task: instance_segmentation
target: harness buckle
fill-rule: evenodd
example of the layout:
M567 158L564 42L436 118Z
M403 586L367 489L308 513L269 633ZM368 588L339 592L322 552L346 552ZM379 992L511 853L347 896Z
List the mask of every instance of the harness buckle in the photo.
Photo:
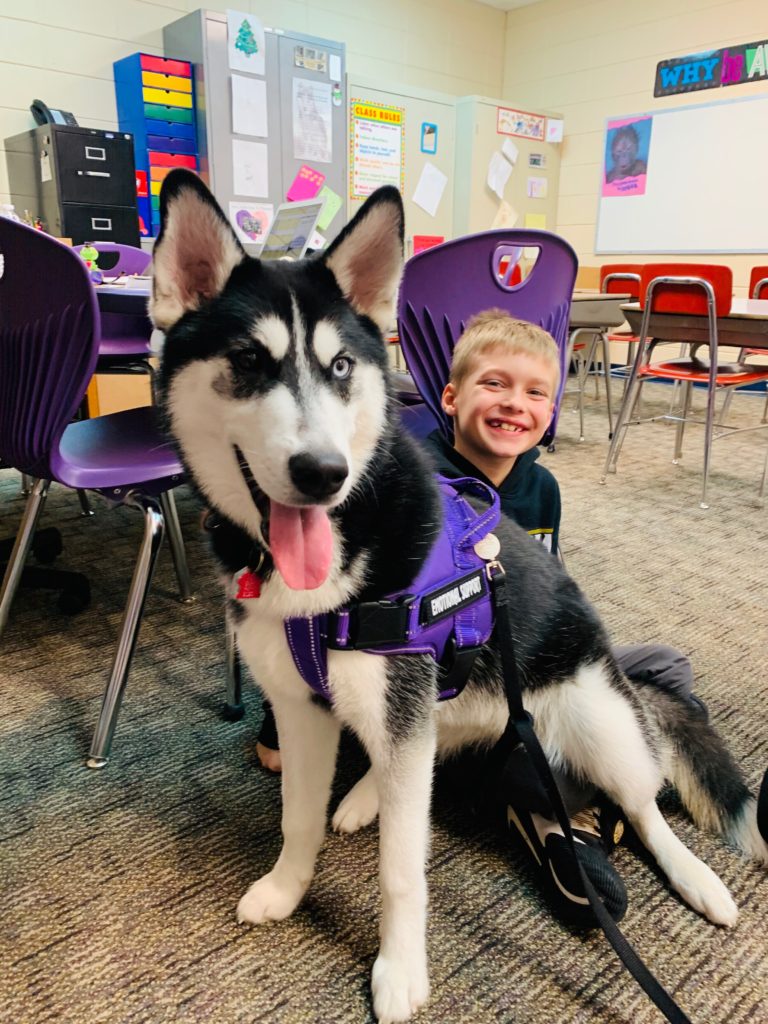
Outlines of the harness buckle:
M439 691L437 700L442 701L455 698L463 691L469 679L477 657L482 650L482 646L468 646L458 647L453 635L446 646L442 660L439 667L438 682Z
M342 649L368 649L393 643L405 643L408 636L408 624L415 595L407 595L395 601L384 600L357 603L351 607L347 639ZM332 640L336 631L331 627L328 632L328 646L336 646Z

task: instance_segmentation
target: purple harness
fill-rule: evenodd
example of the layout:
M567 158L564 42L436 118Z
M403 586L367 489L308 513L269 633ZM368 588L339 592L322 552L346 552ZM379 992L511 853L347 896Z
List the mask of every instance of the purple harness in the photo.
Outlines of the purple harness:
M285 619L285 633L296 667L309 686L328 702L332 700L328 683L327 650L360 650L375 654L429 654L441 666L439 700L456 697L466 681L477 653L490 637L495 621L486 570L487 560L475 552L475 545L495 527L500 517L498 493L474 478L449 479L436 477L443 504L442 530L411 587L373 602L356 602L337 611L308 618ZM466 492L482 499L490 506L479 514L463 496Z

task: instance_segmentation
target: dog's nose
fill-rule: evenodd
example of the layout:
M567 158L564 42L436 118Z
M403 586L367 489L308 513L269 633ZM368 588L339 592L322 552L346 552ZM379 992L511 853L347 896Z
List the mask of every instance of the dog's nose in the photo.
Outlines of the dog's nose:
M296 488L304 495L319 500L330 498L339 491L348 475L348 464L340 453L333 451L316 453L302 452L290 457L288 465L291 479Z

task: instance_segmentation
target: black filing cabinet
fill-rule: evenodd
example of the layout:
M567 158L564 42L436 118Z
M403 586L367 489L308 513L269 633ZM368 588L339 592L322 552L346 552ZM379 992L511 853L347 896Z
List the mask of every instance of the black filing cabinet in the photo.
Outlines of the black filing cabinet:
M11 199L20 215L26 210L42 219L47 231L55 236L71 238L74 245L89 241L97 246L100 240L140 246L136 195L133 138L130 133L48 124L5 140Z

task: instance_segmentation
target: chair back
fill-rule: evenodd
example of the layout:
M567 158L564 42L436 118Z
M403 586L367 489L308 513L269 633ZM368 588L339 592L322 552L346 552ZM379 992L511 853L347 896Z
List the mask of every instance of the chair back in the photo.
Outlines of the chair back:
M707 289L701 285L701 281L707 282L713 290L715 302L715 316L726 316L731 309L733 285L731 268L721 265L675 263L650 263L643 266L641 275L639 300L641 307L645 306L649 285L657 278L672 278L677 280L655 282L652 292L652 306L654 311L682 314L706 315L708 311Z
M97 362L100 322L97 301L85 264L73 250L40 231L0 217L0 458L3 462L35 477L50 477L50 457L83 398Z
M440 399L449 375L454 346L471 316L492 307L502 308L513 316L541 326L554 337L560 351L561 381L552 422L542 443L548 443L554 436L566 374L566 357L571 300L577 267L577 258L571 246L559 236L545 231L518 229L501 229L462 237L432 248L413 257L406 263L398 302L398 326L400 343L407 365L435 423L448 438L452 437L452 420L442 409ZM535 248L539 255L529 273L518 283L512 283L522 248Z
M749 287L749 297L756 299L768 299L768 266L757 266L752 268Z
M617 264L604 264L600 270L600 291L611 294L622 293L629 294L632 301L637 301L639 295L641 274L643 269L642 264Z
M116 276L120 274L132 275L144 274L151 261L151 254L140 248L119 243L103 241L97 241L96 247L99 254L98 269L103 273ZM76 252L80 252L84 246L78 245L73 247ZM104 261L101 257L107 257Z

